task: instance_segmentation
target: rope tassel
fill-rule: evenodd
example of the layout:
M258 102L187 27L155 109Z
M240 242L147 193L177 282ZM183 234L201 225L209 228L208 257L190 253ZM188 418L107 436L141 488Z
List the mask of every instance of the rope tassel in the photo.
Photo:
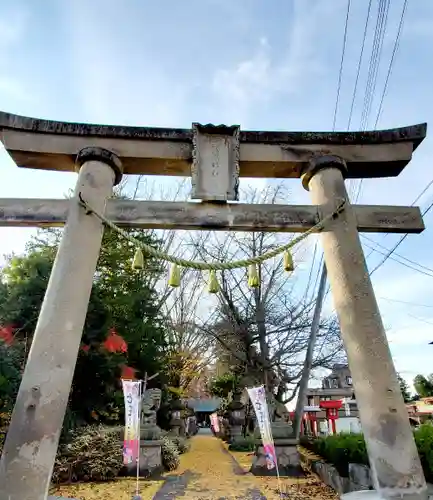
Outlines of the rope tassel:
M172 264L171 268L170 269L169 278L168 282L169 286L174 287L179 287L180 285L181 277L180 273L180 269L177 264Z
M286 272L290 272L294 271L294 266L293 259L292 255L289 250L286 250L284 253L284 269Z
M248 286L252 288L256 288L260 286L260 283L256 264L251 264L248 269Z
M208 287L208 292L211 293L218 293L220 288L219 289L219 284L217 278L215 270L210 270L209 280Z
M135 270L140 270L144 269L144 257L141 249L137 248L135 252L132 264L132 269Z

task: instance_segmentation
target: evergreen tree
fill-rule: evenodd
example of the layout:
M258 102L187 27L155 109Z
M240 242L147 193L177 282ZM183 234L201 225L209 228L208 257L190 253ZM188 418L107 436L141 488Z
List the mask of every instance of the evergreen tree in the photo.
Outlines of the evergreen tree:
M132 271L131 264L135 248L117 233L106 229L96 271L70 396L69 411L78 420L90 421L94 419L110 422L119 418L123 411L123 399L120 378L126 371L142 378L145 372L150 375L163 369L164 349L164 324L157 305L158 294L151 286L150 274L161 272L152 259L147 259L144 271ZM10 257L0 274L0 336L13 341L15 348L20 344L27 353L30 345L56 253L60 234L55 231L43 231L28 244L25 255ZM131 231L134 237L151 245L158 245L157 241L144 231ZM11 386L6 390L15 391L17 387ZM154 379L152 383L157 384L159 379ZM12 347L5 345L3 350Z
M415 377L414 382L414 386L417 393L420 397L429 397L433 396L433 385L432 374L427 379L424 375L420 375L420 374Z
M405 403L411 401L411 396L408 385L404 378L399 375L401 374L397 374L401 392Z

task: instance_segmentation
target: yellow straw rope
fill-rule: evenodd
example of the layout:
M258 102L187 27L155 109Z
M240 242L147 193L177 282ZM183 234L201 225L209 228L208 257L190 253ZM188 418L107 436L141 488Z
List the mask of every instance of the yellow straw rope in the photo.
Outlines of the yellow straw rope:
M222 271L249 267L247 266L260 264L267 260L276 256L291 248L305 239L310 235L323 229L326 223L337 216L343 211L345 204L345 199L341 202L334 212L326 216L314 226L289 242L265 253L259 256L227 263L216 262L208 263L188 260L176 257L154 247L146 244L136 239L104 216L96 211L80 196L78 201L79 205L86 209L87 212L96 216L99 220L138 247L142 249L144 253L151 256L183 267L197 270Z

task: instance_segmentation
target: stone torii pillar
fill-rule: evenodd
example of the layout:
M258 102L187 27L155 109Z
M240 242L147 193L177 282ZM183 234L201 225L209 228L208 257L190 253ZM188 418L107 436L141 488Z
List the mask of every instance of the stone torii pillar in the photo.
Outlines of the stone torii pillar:
M44 300L0 464L0 500L45 500L47 493L75 365L103 230L99 220L79 205L78 194L94 208L119 226L141 228L170 228L196 230L303 232L313 227L343 200L347 202L342 213L322 231L326 263L352 375L376 486L384 498L426 499L426 487L406 412L402 411L403 405L385 335L365 264L358 231L376 232L419 233L425 228L418 207L350 206L342 178L393 177L400 173L426 135L426 124L385 131L337 133L242 131L236 126L193 125L192 129L166 129L78 124L33 119L0 112L0 138L11 157L21 167L72 172L81 165L75 196L69 200L0 199L0 226L42 227L66 225ZM114 183L120 180L123 167L123 174L192 176L193 197L201 203L108 200ZM229 203L238 200L238 177L298 178L304 173L304 186L310 189L315 206L256 205Z
M320 205L325 213L331 213L342 200L346 200L345 209L321 235L324 251L324 255L334 303L339 320L341 333L347 355L359 408L361 424L366 443L375 488L380 498L408 500L427 498L427 489L420 461L393 362L377 302L370 279L356 225L356 219L345 188L344 177L347 173L346 162L340 157L329 155L312 157L303 176L303 186L310 191L313 203ZM335 421L332 429L335 433Z
M73 377L96 266L99 255L104 228L98 219L89 215L75 202L69 212L60 246L53 267L35 331L33 340L15 404L0 464L0 499L25 500L46 498L48 492L59 439ZM101 148L88 148L80 151L76 161L79 174L74 195L75 201L81 196L90 200L99 210L104 211L107 198L111 196L114 185L120 181L122 174L121 162L113 153Z

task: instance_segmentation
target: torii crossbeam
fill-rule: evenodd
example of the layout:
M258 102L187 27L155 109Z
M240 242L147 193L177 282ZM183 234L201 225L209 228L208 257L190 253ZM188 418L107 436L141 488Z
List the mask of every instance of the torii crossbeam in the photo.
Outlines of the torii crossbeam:
M0 483L9 500L42 500L46 498L72 380L103 232L102 223L79 204L79 194L96 210L120 225L132 227L213 230L301 232L308 230L345 200L344 212L325 226L321 235L328 274L358 401L362 426L377 488L388 498L398 496L405 499L426 498L426 485L357 231L419 233L425 228L417 207L350 206L343 178L369 178L398 176L426 135L426 124L384 131L339 133L273 132L241 131L238 127L193 124L192 129L171 129L90 125L48 121L0 113L1 141L18 167L79 172L75 194L70 200L0 199L0 226L65 226L63 235L40 314L4 448L0 466ZM114 185L121 181L122 174L179 175L192 177L192 196L200 203L109 200ZM300 178L311 194L314 206L259 205L237 204L239 176L249 177Z

